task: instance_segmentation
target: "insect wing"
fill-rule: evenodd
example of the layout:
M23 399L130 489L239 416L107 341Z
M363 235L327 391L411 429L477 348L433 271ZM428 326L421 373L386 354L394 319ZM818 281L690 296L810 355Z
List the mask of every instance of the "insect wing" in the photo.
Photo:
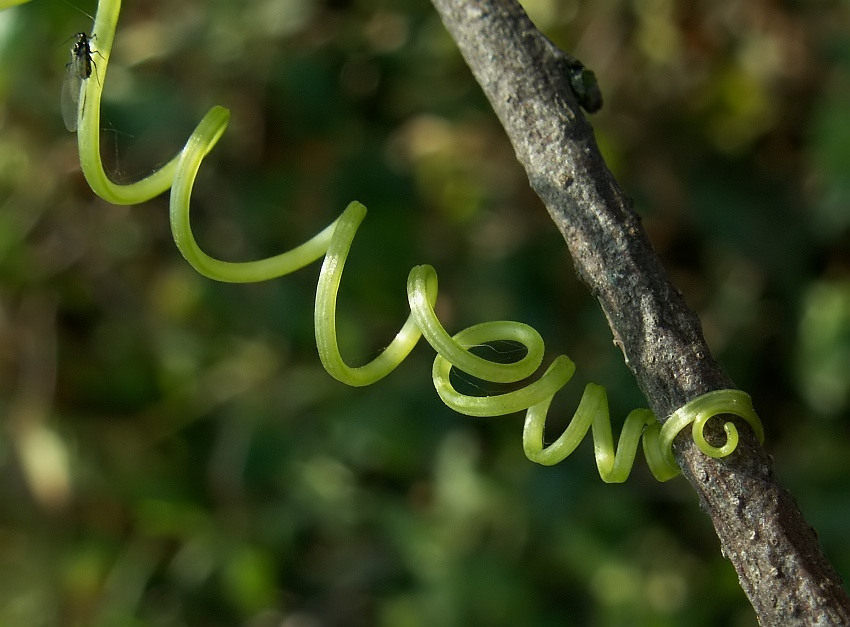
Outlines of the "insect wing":
M76 132L79 113L82 81L91 77L93 62L91 58L90 39L85 33L81 32L75 35L75 42L71 49L71 59L66 68L66 72L62 87L61 98L61 109L64 123L67 129L72 132Z
M82 84L82 79L76 66L76 61L73 57L72 60L66 67L66 71L61 90L61 112L66 129L71 132L75 132L77 128L79 103Z

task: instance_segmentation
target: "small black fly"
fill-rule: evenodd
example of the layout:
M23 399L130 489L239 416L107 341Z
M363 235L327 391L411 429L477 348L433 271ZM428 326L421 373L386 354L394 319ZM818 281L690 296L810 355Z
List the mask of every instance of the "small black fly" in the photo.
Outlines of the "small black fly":
M83 31L74 36L75 42L71 50L72 60L71 65L75 66L75 69L80 79L86 79L91 76L93 64L92 55L90 44L91 39Z
M71 60L66 66L66 71L61 90L61 109L63 120L67 129L74 133L77 129L78 113L85 103L79 103L81 93L82 81L87 80L92 74L93 69L96 65L92 58L93 52L90 47L91 38L83 31L74 35L74 43L71 49Z
M602 94L596 78L594 72L586 68L578 59L570 58L567 64L567 75L570 86L580 106L589 113L594 113L601 109L603 102Z

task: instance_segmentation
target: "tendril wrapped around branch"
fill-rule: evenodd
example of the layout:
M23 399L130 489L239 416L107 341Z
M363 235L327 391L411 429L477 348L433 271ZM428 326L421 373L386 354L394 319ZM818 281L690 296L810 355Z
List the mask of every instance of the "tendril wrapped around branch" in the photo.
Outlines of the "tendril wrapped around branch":
M651 471L660 482L676 476L679 471L672 453L672 443L677 434L691 423L694 441L704 454L719 458L730 454L738 444L738 433L731 421L724 424L727 440L721 448L710 445L702 434L706 423L713 416L732 413L748 421L761 441L764 433L747 394L737 390L720 390L703 395L679 409L661 426L649 409L637 409L628 414L615 451L605 389L588 383L572 420L562 435L548 446L543 445L546 416L554 395L572 378L576 366L565 354L555 358L539 378L518 390L490 396L468 396L457 391L449 381L452 367L493 383L515 383L532 377L544 361L544 342L536 330L520 322L498 321L477 324L450 336L433 312L438 293L436 271L429 265L414 266L407 280L407 296L411 314L390 344L379 356L365 365L354 368L346 364L339 352L336 327L336 301L345 263L358 228L367 214L365 206L352 201L338 219L305 243L285 253L261 260L236 263L215 259L199 249L190 227L190 202L193 185L202 161L219 140L228 124L230 113L222 107L213 107L201 120L182 151L157 172L130 186L114 184L104 173L98 148L100 101L121 0L104 0L99 7L95 22L99 61L95 81L84 81L80 101L78 139L83 172L94 192L114 204L140 204L171 187L170 218L175 243L188 262L202 275L224 282L255 282L284 276L324 257L317 288L314 315L317 347L321 362L332 376L353 387L375 383L397 368L422 336L437 352L431 375L440 398L453 410L471 416L488 417L526 411L522 448L530 459L546 466L560 462L574 450L591 429L598 471L605 482L624 482L631 470L640 438ZM469 352L469 347L500 341L512 341L521 344L527 352L521 360L506 364L492 362Z

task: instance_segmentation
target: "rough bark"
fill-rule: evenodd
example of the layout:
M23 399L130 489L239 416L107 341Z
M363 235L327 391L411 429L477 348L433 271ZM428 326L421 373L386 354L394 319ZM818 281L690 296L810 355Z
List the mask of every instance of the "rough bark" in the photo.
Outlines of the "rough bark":
M708 351L698 319L669 280L628 200L603 162L590 127L579 108L569 86L568 71L572 58L559 50L534 27L516 0L431 0L502 123L534 190L540 196L568 245L578 274L601 304L617 343L656 415L663 418L697 396L712 390L735 387ZM742 438L737 452L722 461L701 454L689 436L681 435L675 445L676 458L716 528L724 555L731 561L762 625L850 625L850 601L839 576L820 550L815 534L801 514L792 496L777 482L771 459L746 426L739 426Z

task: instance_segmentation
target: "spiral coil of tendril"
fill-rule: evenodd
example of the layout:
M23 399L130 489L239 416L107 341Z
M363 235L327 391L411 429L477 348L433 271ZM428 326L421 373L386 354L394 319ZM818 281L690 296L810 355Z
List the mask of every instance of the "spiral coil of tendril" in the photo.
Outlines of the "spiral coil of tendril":
M507 321L486 322L467 328L452 336L445 330L433 311L437 296L437 274L430 265L413 267L406 282L410 315L388 347L376 359L360 367L349 367L340 355L336 331L336 301L345 262L367 208L358 202L351 202L339 218L307 242L287 252L263 260L235 263L218 260L204 253L197 244L190 228L190 197L201 162L222 136L231 115L225 108L214 106L202 119L180 153L159 170L143 180L127 185L116 185L104 173L99 152L100 99L120 8L120 0L105 0L100 3L95 22L97 52L102 58L95 69L96 80L86 80L82 87L77 123L81 165L85 176L94 192L114 204L138 204L171 188L170 219L176 245L189 263L200 273L212 279L229 282L252 282L281 277L324 257L317 288L314 316L318 354L323 365L334 378L353 386L371 385L397 368L422 336L437 352L431 375L440 398L451 408L465 415L487 417L526 411L522 444L528 459L550 466L570 455L591 428L597 465L601 478L608 483L627 480L642 435L644 452L653 475L662 482L680 472L672 454L672 441L690 423L694 440L702 452L712 457L725 457L737 447L738 433L731 421L724 424L727 440L721 448L710 445L702 433L708 419L721 414L734 414L749 422L760 441L764 433L747 394L737 390L721 390L702 395L676 411L661 427L649 409L635 409L627 417L615 452L605 389L588 383L571 423L555 442L544 446L544 425L553 396L571 379L576 367L565 354L555 358L539 378L521 389L491 396L468 396L457 391L448 378L452 367L493 383L515 383L531 377L543 363L544 343L538 331L523 323ZM467 348L503 340L517 342L526 348L525 357L511 364L494 363L470 352Z

